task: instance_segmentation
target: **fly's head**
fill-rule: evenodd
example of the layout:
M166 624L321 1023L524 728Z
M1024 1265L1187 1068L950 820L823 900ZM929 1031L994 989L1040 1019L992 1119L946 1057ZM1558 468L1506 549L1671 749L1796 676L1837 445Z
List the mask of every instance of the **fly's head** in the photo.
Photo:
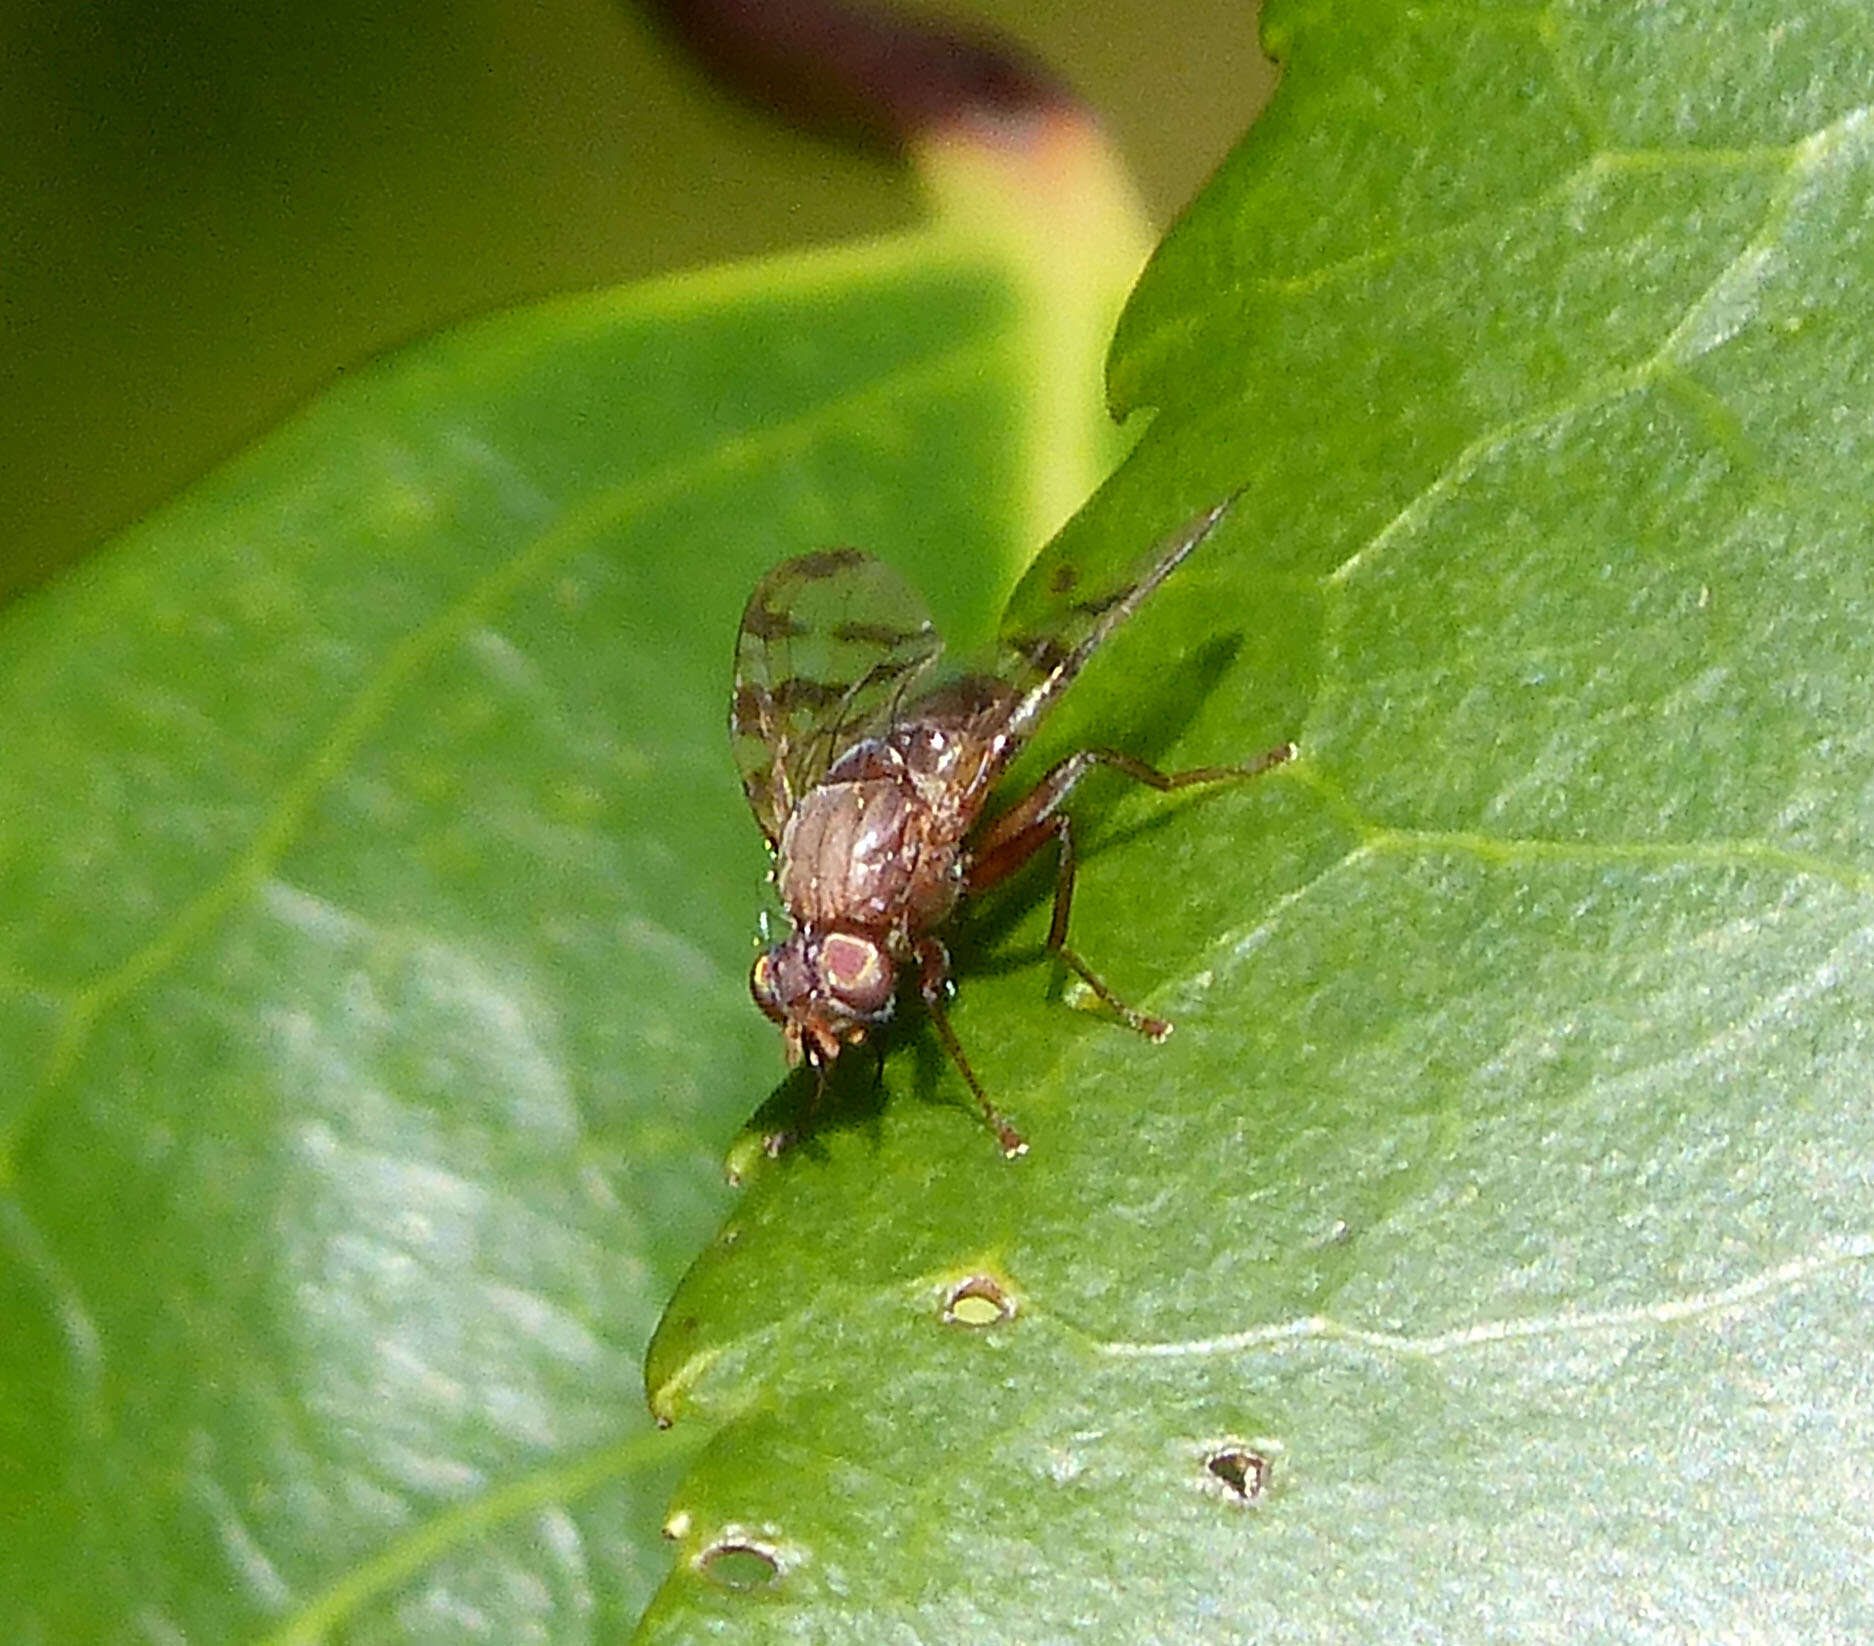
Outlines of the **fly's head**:
M892 1015L896 986L895 964L883 944L863 931L801 927L757 956L750 975L751 994L762 1011L782 1028L788 1065L793 1068L804 1059L818 1069L830 1063L844 1046L857 1043Z

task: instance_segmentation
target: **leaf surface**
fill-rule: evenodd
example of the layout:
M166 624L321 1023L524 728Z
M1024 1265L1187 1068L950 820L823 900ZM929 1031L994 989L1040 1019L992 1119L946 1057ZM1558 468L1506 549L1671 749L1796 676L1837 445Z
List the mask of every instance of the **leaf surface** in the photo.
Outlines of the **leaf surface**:
M1123 320L1110 367L1116 406L1156 410L1141 447L1015 598L1037 600L1057 558L1123 556L1169 518L1243 486L1229 522L1090 669L1046 741L1121 743L1170 767L1246 758L1291 735L1301 757L1256 785L1173 799L1087 785L1075 944L1125 996L1178 1024L1161 1047L1045 1000L1043 887L978 913L954 1021L1033 1152L1003 1164L928 1048L889 1071L886 1096L763 1173L670 1307L649 1363L658 1408L713 1435L675 1501L681 1559L641 1637L923 1641L1837 1637L1867 1633L1870 1518L1858 1443L1870 1412L1871 1124L1874 513L1874 144L1866 22L1852 6L1419 8L1271 6L1285 81L1272 108L1159 252Z

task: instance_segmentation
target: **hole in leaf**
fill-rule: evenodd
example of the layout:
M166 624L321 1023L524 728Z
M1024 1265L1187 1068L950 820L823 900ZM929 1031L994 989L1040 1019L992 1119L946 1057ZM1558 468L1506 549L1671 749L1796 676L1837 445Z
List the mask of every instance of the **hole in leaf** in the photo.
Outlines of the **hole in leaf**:
M1212 1450L1205 1456L1205 1467L1212 1480L1233 1500L1247 1504L1260 1502L1268 1491L1272 1468L1271 1460L1266 1454L1243 1445L1231 1443Z
M979 1328L994 1325L1010 1319L1015 1315L1015 1302L997 1281L987 1275L976 1275L953 1287L947 1295L942 1317L945 1323Z
M705 1575L725 1588L745 1592L768 1587L779 1578L780 1564L774 1552L748 1541L725 1541L706 1548L698 1558L698 1565Z

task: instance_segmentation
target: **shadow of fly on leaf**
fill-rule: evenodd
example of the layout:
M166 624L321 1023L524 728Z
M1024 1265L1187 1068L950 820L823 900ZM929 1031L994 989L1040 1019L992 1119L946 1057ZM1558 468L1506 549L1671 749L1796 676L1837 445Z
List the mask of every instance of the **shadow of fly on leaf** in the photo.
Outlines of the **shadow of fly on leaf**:
M730 727L744 790L773 851L773 878L792 930L756 958L750 980L755 1003L781 1027L787 1061L814 1069L816 1104L840 1052L873 1037L892 1017L904 978L911 979L942 1042L1007 1157L1026 1152L1024 1137L988 1098L947 1017L951 959L938 934L963 899L1000 883L1046 847L1058 854L1048 946L1128 1028L1157 1042L1172 1026L1122 1001L1067 942L1075 872L1074 835L1063 803L1086 772L1101 764L1161 791L1253 778L1294 755L1284 744L1247 763L1165 773L1118 749L1084 748L1053 766L1023 798L985 821L991 790L1092 655L1214 529L1230 505L1226 499L1156 544L1117 585L1094 592L1065 589L1043 628L1004 634L987 669L942 672L943 644L920 597L885 564L855 549L834 549L791 558L764 576L748 600L738 637ZM776 1133L767 1146L775 1153L791 1139Z

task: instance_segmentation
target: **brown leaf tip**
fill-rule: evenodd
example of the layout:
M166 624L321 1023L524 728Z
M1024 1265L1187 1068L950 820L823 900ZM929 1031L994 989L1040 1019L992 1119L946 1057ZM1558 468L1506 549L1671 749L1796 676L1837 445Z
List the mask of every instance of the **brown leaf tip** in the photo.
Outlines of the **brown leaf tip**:
M808 129L854 138L900 153L933 129L1018 124L1040 115L1081 107L1065 85L1009 40L992 32L886 7L854 7L832 0L646 0L646 5L716 79L745 98Z

